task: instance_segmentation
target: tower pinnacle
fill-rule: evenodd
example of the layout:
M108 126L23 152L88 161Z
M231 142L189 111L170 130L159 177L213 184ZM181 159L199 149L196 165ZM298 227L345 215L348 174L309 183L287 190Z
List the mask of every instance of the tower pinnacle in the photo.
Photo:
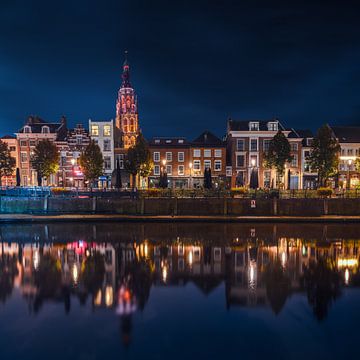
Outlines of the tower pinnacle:
M131 88L130 77L130 72L129 65L127 57L128 52L126 49L125 54L125 60L123 66L122 80L122 84L121 87L124 88Z

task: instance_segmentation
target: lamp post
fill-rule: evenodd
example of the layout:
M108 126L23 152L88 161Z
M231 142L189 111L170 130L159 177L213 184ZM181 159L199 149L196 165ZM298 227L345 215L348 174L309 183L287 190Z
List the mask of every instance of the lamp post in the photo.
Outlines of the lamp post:
M189 163L190 175L189 188L192 188L192 166L193 166L192 162Z
M347 186L347 190L350 190L350 169L352 162L352 161L350 158L348 161L348 173Z

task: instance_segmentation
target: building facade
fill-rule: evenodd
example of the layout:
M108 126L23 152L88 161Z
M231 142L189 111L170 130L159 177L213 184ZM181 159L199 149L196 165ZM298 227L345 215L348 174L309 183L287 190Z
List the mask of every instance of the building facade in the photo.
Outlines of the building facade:
M16 170L19 166L18 146L18 142L15 136L7 135L1 137L0 140L7 144L11 156L15 159L16 163L14 170L12 174L7 176L3 176L1 180L1 186L16 186Z
M114 120L104 121L95 121L90 119L89 122L90 138L96 142L100 148L103 155L104 164L103 175L99 179L99 187L111 187L112 174L115 168L114 151Z

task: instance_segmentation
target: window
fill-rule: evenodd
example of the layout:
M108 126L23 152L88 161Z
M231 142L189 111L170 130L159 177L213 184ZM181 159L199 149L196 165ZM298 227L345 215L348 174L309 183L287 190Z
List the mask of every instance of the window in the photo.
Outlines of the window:
M193 163L193 169L196 170L200 170L201 168L201 164L200 160L194 160Z
M236 160L236 166L239 167L244 167L245 165L245 156L243 155L237 155Z
M29 126L25 126L24 129L24 133L31 133L31 127Z
M21 152L21 161L22 163L27 162L27 153L25 152Z
M104 169L106 170L110 170L111 168L111 157L107 156L105 156L104 159Z
M160 175L160 166L159 165L155 165L154 168L154 175Z
M104 139L103 146L104 144L103 150L106 151L111 151L111 143L110 139Z
M214 157L219 158L220 157L221 159L222 155L222 150L221 149L217 149L215 150L214 151Z
M250 139L250 151L258 151L258 139Z
M270 188L271 182L271 171L267 170L265 171L264 172L264 187L266 188Z
M27 145L27 141L25 140L21 140L20 143L21 148L22 147L26 147Z
M91 135L94 136L98 136L99 134L99 126L97 125L91 125Z
M311 146L313 141L313 139L308 139L310 138L306 139L307 146Z
M194 149L193 154L194 157L200 157L201 155L201 150L199 149Z
M172 140L170 139L168 139L164 142L168 143L172 143Z
M184 165L178 165L178 175L184 175Z
M49 129L49 127L47 126L43 126L41 130L42 133L47 134L50 132Z
M184 152L178 152L178 162L184 162Z
M298 149L298 144L296 143L290 143L291 152L292 151L297 151Z
M257 167L258 165L257 156L252 155L250 158L250 166L253 167Z
M12 152L16 151L16 147L14 146L10 146L9 148L10 152Z
M124 168L124 154L117 154L116 156L116 160L120 161L119 162L119 166L121 170L122 169Z
M104 125L103 130L103 135L106 136L111 136L111 126L109 125Z
M160 160L160 152L154 152L153 155L154 162L159 162Z
M297 167L298 165L298 157L295 153L295 155L293 155L293 158L291 162L291 167Z
M232 167L231 166L227 166L226 169L226 176L232 176Z
M269 122L268 125L268 130L271 131L277 131L278 129L278 123L276 122Z
M66 167L67 160L66 156L61 156L60 159L60 166L64 167L65 165Z
M182 143L180 144L184 143L184 140L182 139L180 139L179 138L178 143Z
M160 143L160 139L155 139L154 142L155 144L159 144Z
M269 150L270 141L272 140L269 139L265 139L263 142L263 148L264 152L268 152Z
M166 171L168 175L172 175L172 165L166 165Z
M237 139L237 151L244 151L245 149L245 140L243 139Z
M249 125L249 130L252 131L258 131L259 129L259 123L257 122L250 122Z
M76 143L77 145L81 145L82 143L82 137L81 136L77 136L76 139Z
M353 149L348 149L347 152L348 155L352 156L353 154Z
M221 171L222 165L222 164L221 160L215 160L214 163L214 170L217 171Z
M204 152L204 157L211 157L211 149L205 149Z
M167 161L171 162L172 160L172 152L166 152L166 161Z
M210 169L211 167L211 160L204 160L204 168L206 169Z

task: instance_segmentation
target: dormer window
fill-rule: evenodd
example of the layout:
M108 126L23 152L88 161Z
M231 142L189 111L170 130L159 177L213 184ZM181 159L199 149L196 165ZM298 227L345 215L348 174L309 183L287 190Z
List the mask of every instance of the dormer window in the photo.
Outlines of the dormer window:
M250 122L249 125L249 130L252 131L259 131L259 122Z
M173 141L169 139L168 140L167 138L166 143L171 143Z
M29 126L24 126L24 133L31 133L31 127Z
M178 143L182 143L180 144L184 143L184 140L182 139L180 139L179 138Z
M160 139L155 139L154 142L155 144L159 144L160 143Z
M49 127L47 126L43 126L41 130L41 131L43 134L47 134L51 131L49 131Z
M271 131L278 131L278 122L268 122L267 127L268 125L268 130Z

